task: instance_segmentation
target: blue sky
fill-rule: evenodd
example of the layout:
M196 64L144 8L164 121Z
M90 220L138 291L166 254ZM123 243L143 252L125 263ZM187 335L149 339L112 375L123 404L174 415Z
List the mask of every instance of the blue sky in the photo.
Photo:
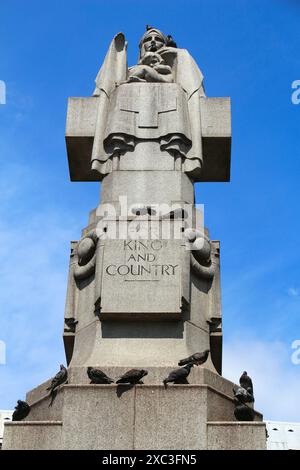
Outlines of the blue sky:
M0 339L7 344L7 364L0 366L0 409L10 408L30 389L54 374L63 358L62 331L70 240L79 239L82 226L86 225L88 212L98 204L100 187L95 183L70 183L64 139L67 96L88 96L93 92L94 79L114 34L123 30L129 43L128 56L130 66L136 62L138 42L146 24L158 27L175 38L179 47L188 48L204 74L206 94L212 97L230 96L232 101L232 160L231 183L198 184L196 188L197 202L205 204L205 220L212 238L221 240L222 286L224 333L224 376L236 381L242 370L247 369L255 382L256 406L269 419L300 421L298 401L300 382L300 366L291 362L291 342L300 338L299 209L300 142L299 137L300 105L291 104L292 82L300 78L299 32L300 2L291 0L178 0L159 2L88 0L56 1L0 0L0 79L6 82L8 103L0 106L0 256Z

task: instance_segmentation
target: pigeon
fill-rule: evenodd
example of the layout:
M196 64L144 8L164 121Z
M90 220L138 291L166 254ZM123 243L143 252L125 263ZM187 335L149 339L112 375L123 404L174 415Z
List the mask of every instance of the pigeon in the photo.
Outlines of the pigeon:
M252 403L254 402L254 398L252 394L249 391L242 387L234 387L233 390L234 396L237 401L242 404L248 403Z
M75 320L75 318L71 317L73 318L67 318L65 319L65 323L67 327L67 331L74 332L75 332L76 326L78 323L79 322Z
M55 389L51 391L50 394L51 399L49 404L48 406L49 408L52 407L53 404L56 398L58 390L56 389Z
M190 362L183 367L175 370L171 371L169 375L166 379L163 380L164 386L166 389L167 387L167 383L174 382L172 383L179 384L184 384L188 383L187 378L189 374L191 369L194 365L194 363Z
M192 363L196 365L201 365L201 364L205 363L208 358L210 351L211 350L206 350L203 352L199 352L192 355L187 358L180 360L178 363L179 366L182 366L189 363Z
M18 401L12 416L12 421L20 421L27 417L31 409L29 405L25 401L19 400Z
M254 421L254 413L253 406L254 398L250 391L250 386L247 390L242 387L233 387L234 399L234 403L235 405L234 414L237 421Z
M254 419L254 410L245 404L242 404L238 403L235 408L234 410L234 414L237 421L253 421Z
M101 370L96 368L88 367L87 370L87 374L91 381L90 383L93 384L109 384L115 382L110 378Z
M171 35L167 35L167 44L165 44L169 47L172 47L177 48L177 44L176 43Z
M148 374L148 370L138 369L131 369L121 376L116 382L117 384L124 383L135 384L141 381L142 378Z
M253 384L251 378L248 376L246 371L244 371L239 380L240 385L245 389L250 392L251 395L254 396L253 389Z
M65 382L67 381L68 375L67 369L61 363L60 367L60 371L56 374L54 378L52 379L51 384L46 390L51 392L49 393L51 393L59 386Z

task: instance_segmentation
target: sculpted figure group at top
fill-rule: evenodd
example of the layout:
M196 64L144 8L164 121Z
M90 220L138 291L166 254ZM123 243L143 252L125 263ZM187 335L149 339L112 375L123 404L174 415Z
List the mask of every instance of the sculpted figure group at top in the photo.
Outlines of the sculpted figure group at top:
M203 160L202 154L200 98L205 96L203 86L203 75L195 62L187 50L178 48L171 36L166 36L159 30L148 26L140 41L138 63L132 67L127 67L127 43L122 33L117 34L111 44L103 64L97 76L94 96L100 97L91 165L93 170L104 176L116 169L120 158L128 152L134 152L138 144L143 141L143 152L147 151L144 143L150 141L149 152L153 152L153 141L157 146L158 152L171 154L177 162L176 168L186 173L193 179L199 179Z

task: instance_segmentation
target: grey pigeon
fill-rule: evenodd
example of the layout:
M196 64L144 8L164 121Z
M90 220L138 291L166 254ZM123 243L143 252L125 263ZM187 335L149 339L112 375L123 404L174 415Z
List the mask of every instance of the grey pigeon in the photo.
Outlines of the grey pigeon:
M121 376L116 382L117 384L124 383L132 384L136 384L141 381L142 378L148 374L148 370L138 369L131 369Z
M31 409L29 405L25 401L19 400L18 401L12 416L12 421L20 421L27 417Z
M171 35L167 35L167 44L165 44L169 47L172 47L177 48L177 44L176 43Z
M196 365L200 365L204 363L205 363L208 358L210 351L211 350L206 350L202 352L198 352L192 355L187 358L180 360L178 363L179 366L182 366L189 363L192 363Z
M93 384L109 384L115 382L110 378L101 370L97 368L88 367L87 370L87 374L91 381L90 383Z
M253 389L253 385L252 380L248 375L246 371L244 371L239 380L239 382L241 386L242 387L248 391L254 396Z
M51 390L50 395L51 398L50 402L48 406L49 408L52 407L53 404L55 400L57 395L58 389L56 389L52 391Z
M60 368L60 370L54 377L51 382L51 385L45 390L50 391L51 394L57 387L61 385L65 382L67 381L68 375L67 369L61 363Z
M253 421L254 419L254 410L245 404L237 403L234 410L234 414L237 421Z
M195 365L192 362L187 364L183 367L172 371L167 378L163 380L164 386L166 389L167 387L167 383L174 382L172 383L179 384L184 384L188 383L187 378L190 373L191 368Z
M234 414L237 421L254 421L254 413L253 406L254 398L252 393L252 388L248 387L247 389L242 386L233 388L234 398L235 409L234 410ZM248 386L250 382L246 380L244 383L248 382ZM248 375L245 371L244 374ZM252 379L247 376L250 380Z
M237 401L244 404L247 403L252 403L254 402L254 398L250 391L245 389L246 388L240 387L234 387L233 390L234 396Z

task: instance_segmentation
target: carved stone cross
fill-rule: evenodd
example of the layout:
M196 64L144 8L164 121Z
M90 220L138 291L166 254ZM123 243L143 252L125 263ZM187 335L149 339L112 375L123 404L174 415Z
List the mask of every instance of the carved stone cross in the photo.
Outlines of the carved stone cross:
M214 98L200 97L201 129L203 156L203 165L201 176L194 182L226 182L230 180L231 125L230 98ZM66 140L70 174L71 181L99 181L101 177L91 171L91 159L96 123L99 97L89 97L87 98L69 98L68 105L66 132ZM149 113L151 102L143 103L144 109L141 104L130 102L120 104L130 112L139 112L139 126L149 125L156 125L158 113ZM177 104L171 103L170 109Z
M125 98L123 97L119 105L121 111L138 113L138 117L137 126L141 128L143 127L146 128L150 127L154 128L158 127L158 114L176 110L176 99L175 97L162 105L160 105L160 101L158 95L161 89L155 86L151 94L147 93L143 93L138 99L131 97Z

